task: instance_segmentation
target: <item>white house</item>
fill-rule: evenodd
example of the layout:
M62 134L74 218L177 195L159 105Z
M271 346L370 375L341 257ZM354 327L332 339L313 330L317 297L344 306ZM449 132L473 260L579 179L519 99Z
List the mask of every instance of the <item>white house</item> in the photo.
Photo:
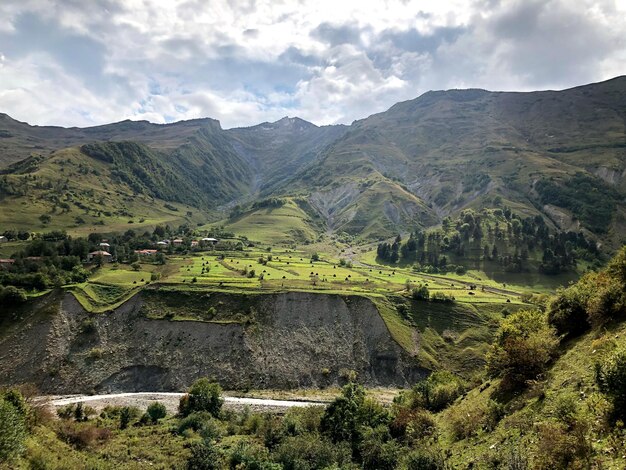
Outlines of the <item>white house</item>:
M112 260L112 255L106 251L100 250L89 253L87 259L90 263L92 261L98 256L102 256L103 261L106 262L111 262Z

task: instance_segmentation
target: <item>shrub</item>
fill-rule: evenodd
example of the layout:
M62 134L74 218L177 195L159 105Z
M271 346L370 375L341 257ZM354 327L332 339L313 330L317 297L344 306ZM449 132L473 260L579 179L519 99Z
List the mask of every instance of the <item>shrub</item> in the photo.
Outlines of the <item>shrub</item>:
M159 402L154 402L149 405L146 412L150 417L153 423L156 423L167 415L167 411L165 405Z
M209 440L205 439L203 442L194 444L191 447L191 454L187 461L187 465L186 466L187 470L218 470L222 469L221 459L219 454L213 443Z
M111 431L105 428L100 428L94 425L85 423L78 424L65 421L58 426L57 433L62 440L76 448L82 450L100 443L107 441L111 436Z
M614 410L617 415L622 418L626 417L626 350L620 350L612 356L602 365L596 363L595 379L600 391L609 397L613 405Z
M177 430L178 434L183 434L186 430L191 429L197 432L204 428L208 422L212 419L212 415L205 411L200 412L195 412L190 414L181 420L180 421Z
M274 457L277 462L281 464L284 470L304 470L322 468L333 468L333 466L342 466L351 463L351 452L350 447L347 443L333 444L331 441L316 434L305 434L300 436L288 437L278 447L274 453Z
M207 378L200 378L191 387L186 395L182 397L179 406L179 413L184 417L194 412L205 411L214 416L218 416L223 403L221 396L222 388L216 383L211 383Z
M399 444L394 440L391 437L386 426L379 426L374 429L370 428L365 430L362 441L359 448L364 470L392 470L396 469L402 450Z
M472 402L465 400L446 411L446 419L451 437L455 440L465 439L476 435L481 431L492 431L503 416L503 406L491 400L478 402Z
M287 434L292 435L307 433L318 432L320 429L320 425L321 419L325 411L323 407L317 406L309 406L305 407L294 407L289 409L285 415L283 421L283 426Z
M534 379L543 372L556 349L558 342L554 328L548 324L546 314L533 310L520 310L503 320L499 329L496 334L494 342L487 356L487 369L491 376L502 376L506 383L512 385L519 385L524 384L526 380Z
M126 429L130 423L133 419L137 419L141 414L139 409L135 407L123 406L119 411L120 429Z
M419 285L419 286L413 289L412 292L412 298L415 300L421 300L419 301L429 300L429 296L430 297L428 288L424 285Z
M269 470L271 469L282 470L282 466L270 462L270 456L267 448L261 445L246 441L239 441L231 453L228 460L229 468L245 470Z
M626 284L611 276L606 272L602 272L595 275L590 289L593 289L593 293L588 300L587 309L590 324L595 327L599 327L609 322L624 316L626 313Z
M407 455L405 461L406 470L443 470L447 468L443 458L439 455L433 452L429 452L418 448Z
M26 292L23 289L12 286L3 287L5 288L0 287L0 304L7 305L18 305L26 302L27 298Z
M417 383L409 393L405 393L402 399L408 402L407 405L413 409L421 407L436 412L445 408L463 393L464 389L463 383L458 377L447 371L439 371L431 374L428 378Z
M537 452L535 466L538 470L547 470L559 468L588 468L588 458L591 452L591 447L585 438L586 427L579 423L571 429L564 424L551 422L544 422L536 424L536 429L538 436Z
M93 348L89 350L88 354L88 358L92 360L102 359L104 353L102 349L100 348Z
M393 420L389 425L389 429L392 436L399 439L404 438L408 441L420 439L433 435L436 429L436 425L430 412L426 410L418 409L413 409L402 407L397 410Z
M558 334L563 335L576 335L582 333L587 330L590 326L587 315L586 306L587 299L577 287L573 286L567 289L559 290L548 306L548 320L551 325L555 327Z

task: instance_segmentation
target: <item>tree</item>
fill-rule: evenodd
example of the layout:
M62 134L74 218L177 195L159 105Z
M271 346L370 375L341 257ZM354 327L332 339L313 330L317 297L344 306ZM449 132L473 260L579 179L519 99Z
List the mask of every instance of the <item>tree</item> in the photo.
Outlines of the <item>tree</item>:
M45 225L48 224L51 220L51 216L47 214L43 214L39 216L39 220Z
M503 320L499 329L496 334L494 342L487 356L487 369L491 376L502 376L507 384L516 385L523 385L526 380L534 379L544 371L558 345L558 341L555 330L548 322L546 314L535 310L520 310Z
M212 416L218 416L220 412L223 402L221 396L222 390L218 383L212 383L206 378L200 378L191 387L186 395L181 398L179 406L179 413L184 417L194 412L203 411L209 412Z
M357 448L360 440L363 427L376 427L382 424L389 424L389 413L377 403L365 397L365 392L362 386L350 382L343 387L342 395L334 400L326 409L321 421L320 428L333 442L350 441L354 450Z
M123 429L122 430L127 428L132 418L132 412L130 407L126 406L121 409L120 414L120 429Z
M159 402L155 402L150 404L147 409L147 413L150 417L153 423L157 423L158 421L166 416L167 412L165 405Z

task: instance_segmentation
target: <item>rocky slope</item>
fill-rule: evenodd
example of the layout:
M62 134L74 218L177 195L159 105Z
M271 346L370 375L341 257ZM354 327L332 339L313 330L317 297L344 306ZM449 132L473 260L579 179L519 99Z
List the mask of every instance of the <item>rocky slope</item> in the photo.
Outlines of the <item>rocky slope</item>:
M153 316L157 309L170 309L157 292L139 294L115 310L105 314L94 315L86 313L72 295L58 292L41 299L24 311L23 318L5 331L0 342L1 385L33 382L45 393L138 391L182 391L198 377L206 376L217 381L226 389L320 387L344 383L350 371L355 371L360 381L372 386L407 386L426 373L409 354L394 341L373 303L364 297L293 293L261 295L253 302L254 307L242 321L173 321ZM206 304L233 306L246 304L246 295L222 294Z

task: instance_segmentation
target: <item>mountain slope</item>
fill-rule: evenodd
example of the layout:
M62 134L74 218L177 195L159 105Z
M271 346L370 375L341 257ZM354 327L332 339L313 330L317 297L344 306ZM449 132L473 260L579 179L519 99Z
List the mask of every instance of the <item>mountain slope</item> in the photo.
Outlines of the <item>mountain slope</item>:
M159 199L178 202L206 210L239 208L238 212L253 210L255 199L276 197L306 199L316 226L331 232L346 232L364 239L386 238L401 232L438 225L445 216L458 214L463 208L508 208L522 216L541 216L552 231L579 231L602 242L610 250L622 244L626 226L626 77L566 90L523 93L495 92L474 89L428 92L418 98L394 105L388 110L346 126L318 126L294 117L246 128L223 130L216 120L200 119L163 125L128 121L85 129L30 126L0 114L0 165L15 164L4 170L9 180L20 174L25 175L51 158L50 152L80 146L87 151L93 144L119 150L126 145L107 172L141 175L145 183L130 189ZM121 176L112 174L111 185L119 184ZM137 161L135 149L144 156ZM31 158L16 165L24 157Z
M479 90L453 90L442 92L429 92L414 100L396 104L387 111L356 122L314 162L281 187L282 192L302 192L304 188L313 194L331 194L333 190L350 182L357 186L365 180L384 181L409 210L417 213L426 206L428 210L412 221L414 225L431 225L432 220L468 207L490 207L505 203L526 215L543 215L554 228L584 230L602 235L614 245L618 245L626 227L624 204L626 174L626 76L609 81L557 92L510 93ZM395 220L379 206L371 215L385 218L385 225L393 229L410 226L405 220ZM604 225L592 220L593 210L599 204L607 204L609 209L603 217ZM361 187L351 198L372 200L367 187ZM585 193L593 192L601 194L601 198L587 198L578 188L581 181L586 188ZM403 190L420 202L402 196Z

